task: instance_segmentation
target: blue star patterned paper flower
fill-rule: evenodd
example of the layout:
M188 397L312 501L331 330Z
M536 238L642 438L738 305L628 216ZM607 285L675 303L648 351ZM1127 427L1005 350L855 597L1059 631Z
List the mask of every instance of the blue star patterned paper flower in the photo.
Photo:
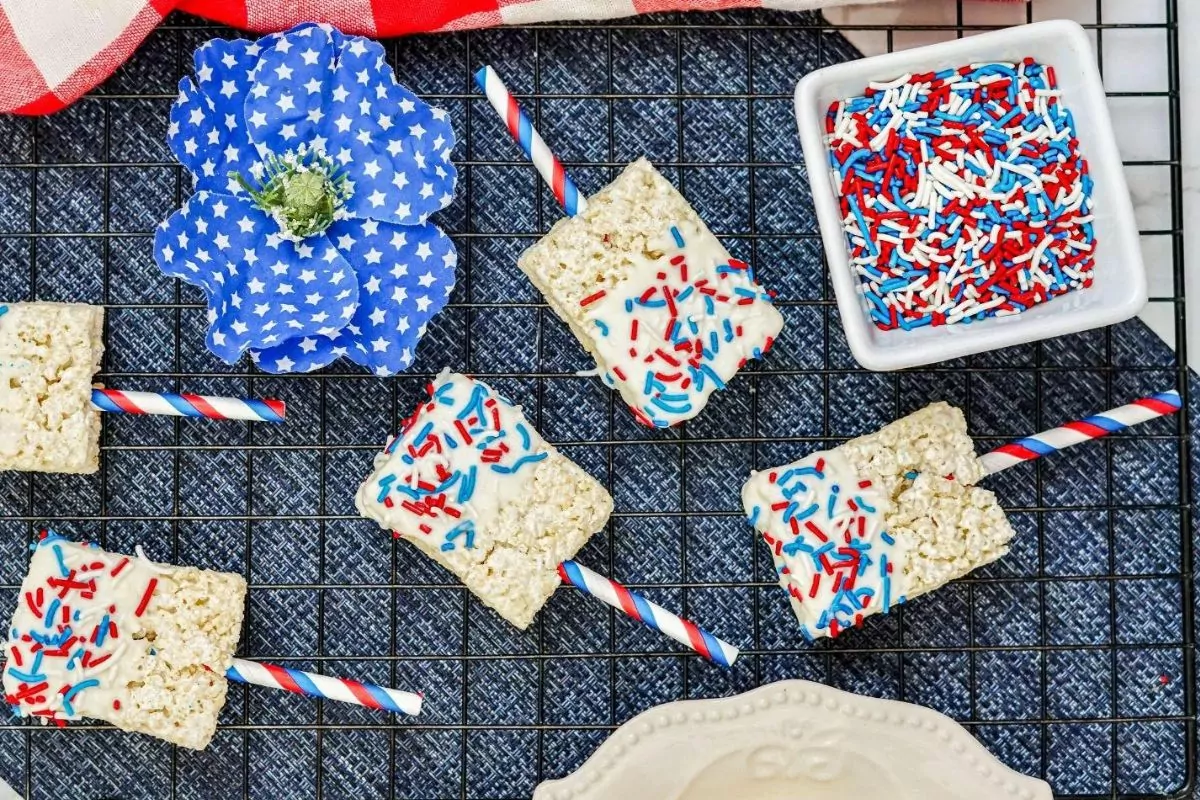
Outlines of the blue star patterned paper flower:
M449 158L455 139L446 111L429 106L397 81L378 42L345 35L330 26L307 24L257 40L211 40L195 51L195 77L185 77L171 112L168 139L173 152L194 177L195 193L157 230L154 253L163 272L203 288L208 300L208 347L223 360L234 364L246 351L267 372L308 372L344 356L384 377L408 368L427 322L445 305L454 284L457 255L452 241L427 218L452 202L457 172Z

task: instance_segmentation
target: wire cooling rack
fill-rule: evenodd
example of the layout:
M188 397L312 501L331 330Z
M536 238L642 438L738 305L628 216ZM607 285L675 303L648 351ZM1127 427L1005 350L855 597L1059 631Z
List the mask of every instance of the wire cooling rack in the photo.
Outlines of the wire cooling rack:
M1185 413L991 478L1019 534L1007 558L834 642L804 645L755 534L740 517L737 489L746 474L869 430L938 398L962 405L981 449L1172 385L1186 392L1176 2L1165 0L1145 23L1106 18L1103 0L1087 24L1103 57L1131 30L1162 44L1166 86L1110 96L1171 123L1161 154L1127 163L1130 171L1152 170L1170 190L1164 221L1143 224L1154 299L1174 319L1176 353L1138 322L897 374L866 373L848 355L830 294L791 111L792 85L807 71L857 54L819 15L758 12L646 17L598 25L569 24L407 39L389 45L401 79L454 116L462 174L458 201L439 217L460 248L460 280L450 305L431 326L412 372L386 382L340 366L318 375L273 377L218 362L203 350L203 297L156 272L151 232L186 196L187 182L164 145L167 112L195 45L232 32L174 15L115 77L71 108L48 119L0 119L0 291L7 299L78 300L109 307L103 381L120 388L281 397L290 404L289 424L277 427L112 417L104 419L103 470L95 477L0 474L0 616L11 612L34 530L48 525L126 552L140 541L153 558L243 572L252 582L241 655L427 692L426 715L412 720L235 685L211 748L197 754L86 722L61 732L10 721L0 726L0 776L31 798L526 798L540 779L568 774L622 721L663 701L730 694L785 677L807 677L857 692L917 702L951 714L1013 768L1048 779L1062 797L1192 797L1196 772L1189 446ZM516 256L560 217L554 202L472 86L471 71L490 61L524 102L585 191L595 191L629 160L646 153L678 184L735 254L756 264L765 283L778 291L787 327L768 360L752 366L697 419L670 431L643 430L597 381L576 376L588 359L515 268ZM378 448L442 366L475 372L521 403L547 437L604 481L617 499L613 520L579 558L745 647L735 670L719 670L569 588L558 592L530 630L520 634L482 607L448 574L355 515L351 498ZM977 6L959 6L949 34L971 33ZM893 47L919 30L862 27ZM1034 0L1029 20L1054 13L1046 0Z

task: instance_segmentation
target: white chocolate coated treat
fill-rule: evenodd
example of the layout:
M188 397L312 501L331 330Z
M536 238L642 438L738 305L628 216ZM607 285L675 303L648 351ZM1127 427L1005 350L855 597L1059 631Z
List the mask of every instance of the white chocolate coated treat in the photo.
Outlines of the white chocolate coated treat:
M1005 555L1014 532L992 492L969 484L983 476L961 411L944 403L934 403L869 435L856 438L839 447L775 469L753 474L742 490L745 512L770 548L783 584L806 637L833 636L868 617L935 589ZM833 561L818 563L814 556L823 550L858 566L859 578L849 587L836 576L848 568ZM855 534L860 524L864 535L838 542L824 529L831 519L837 525L839 513L855 521L844 524ZM818 531L796 518L809 513ZM847 491L865 493L854 497L855 508L846 499ZM885 576L878 567L886 557L889 567Z
M784 320L747 265L732 258L677 189L644 158L628 166L613 182L591 197L583 214L556 222L551 231L523 254L517 263L596 361L599 372L609 385L617 389L642 423L660 428L699 415L711 394L729 382L747 359L763 356L779 333Z
M444 372L431 384L429 397L404 424L403 429L376 459L374 471L360 488L355 499L359 512L414 545L457 576L479 599L517 627L525 628L559 584L557 564L569 559L607 522L613 499L597 481L542 439L520 410L483 383L462 375Z
M623 398L650 426L667 427L694 416L713 392L722 389L750 358L761 358L781 329L782 319L748 265L733 258L703 224L679 222L649 244L654 257L634 253L635 267L611 290L584 300L584 318L593 328L593 352L605 383L621 392Z
M69 542L51 533L36 546L7 637L3 682L7 701L23 716L34 716L56 724L85 717L107 721L124 730L145 733L191 748L202 749L213 736L226 691L225 670L230 666L240 633L246 584L240 575L164 565Z
M860 479L843 454L836 451L819 452L784 467L754 474L742 489L742 501L751 522L759 531L770 549L782 587L786 590L806 639L837 635L840 631L860 623L866 615L885 613L904 600L906 585L900 565L906 564L905 547L884 528L892 500L870 481Z

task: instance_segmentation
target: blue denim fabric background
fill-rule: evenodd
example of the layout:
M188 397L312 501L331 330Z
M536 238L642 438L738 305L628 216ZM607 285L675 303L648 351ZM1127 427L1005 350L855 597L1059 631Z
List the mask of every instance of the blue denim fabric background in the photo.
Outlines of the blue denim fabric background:
M857 54L816 17L762 12L623 20L611 26L571 25L406 39L389 45L402 82L451 112L459 136L460 196L438 221L453 234L462 258L453 304L432 323L412 373L384 382L344 364L314 376L267 377L220 363L203 349L201 295L159 274L151 258L151 231L189 192L164 143L168 111L193 47L222 31L176 15L99 91L49 119L0 118L0 293L4 299L102 302L109 307L104 382L122 388L278 397L289 403L289 422L279 427L109 416L104 420L104 470L93 478L0 473L0 618L11 613L33 531L44 525L127 552L140 541L153 558L245 573L253 584L241 655L427 692L426 713L416 720L235 685L213 745L201 754L85 723L63 732L0 724L0 776L34 798L391 798L526 798L539 780L571 772L619 723L659 702L730 694L785 677L806 677L852 691L922 703L962 720L1006 764L1048 779L1061 794L1171 794L1187 777L1181 538L1189 496L1181 487L1189 447L1176 417L990 479L1020 533L1008 558L835 642L803 644L765 553L739 515L738 487L746 474L873 428L938 398L963 405L981 449L1176 384L1182 374L1172 351L1138 322L898 374L861 372L845 345L827 284L789 97L797 77ZM598 381L574 376L589 360L515 267L516 256L560 217L554 202L470 81L471 70L490 62L525 103L584 191L596 191L627 161L645 153L680 187L736 256L754 262L788 321L777 348L684 428L644 430ZM570 589L558 591L529 632L519 633L480 605L445 571L355 515L351 498L375 451L417 399L428 376L445 366L478 373L524 406L543 434L612 488L618 513L579 558L745 647L748 653L727 673Z

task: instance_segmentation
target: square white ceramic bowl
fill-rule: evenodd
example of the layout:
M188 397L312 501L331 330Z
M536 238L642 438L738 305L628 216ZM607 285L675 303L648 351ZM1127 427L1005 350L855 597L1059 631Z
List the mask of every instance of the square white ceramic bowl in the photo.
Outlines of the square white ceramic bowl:
M926 364L1113 324L1134 316L1147 301L1147 285L1140 251L1139 234L1096 63L1085 30L1073 21L1055 20L1016 27L826 67L804 77L795 88L795 109L811 188L840 314L850 348L861 365L871 370L891 370ZM826 114L833 101L862 94L871 81L888 82L907 73L921 73L989 61L1017 62L1027 56L1054 68L1064 104L1074 114L1081 151L1094 182L1093 206L1096 247L1093 285L1046 302L1020 314L963 324L884 331L876 327L869 317L858 277L851 270L837 192L831 177L825 131Z

